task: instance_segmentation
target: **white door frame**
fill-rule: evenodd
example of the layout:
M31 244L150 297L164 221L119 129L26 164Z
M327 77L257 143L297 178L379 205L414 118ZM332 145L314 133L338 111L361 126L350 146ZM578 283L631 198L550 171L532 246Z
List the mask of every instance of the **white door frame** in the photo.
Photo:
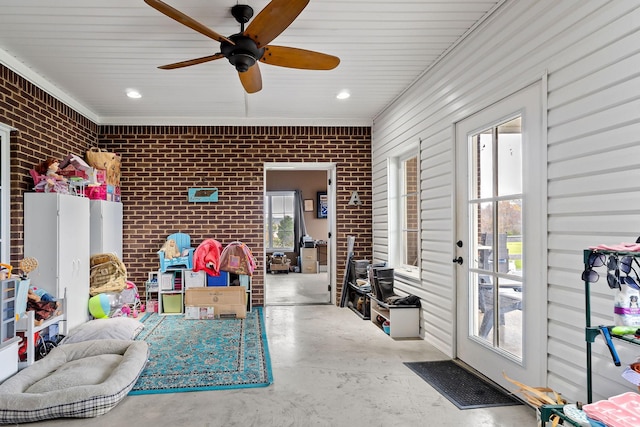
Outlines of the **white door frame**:
M336 163L326 162L264 162L264 169L263 184L267 182L267 172L276 170L285 171L327 171L327 188L328 206L327 227L331 237L326 236L328 244L328 267L329 282L331 287L330 298L330 303L336 305L336 274L337 270L336 263L336 201L336 193L335 189L336 181L336 173L337 167ZM266 264L263 270L266 278ZM266 197L266 184L263 191Z
M523 228L527 227L529 233L538 233L540 240L525 253L524 268L529 267L525 277L529 289L524 288L526 304L523 308L523 322L528 325L523 334L523 361L521 365L481 346L480 342L467 334L466 329L469 324L469 315L465 312L469 303L466 288L468 273L468 251L469 243L465 231L469 224L462 224L460 209L467 209L467 202L454 185L454 201L456 216L455 234L453 241L463 240L464 248L454 247L453 258L463 256L464 262L463 266L454 265L456 304L457 309L455 351L456 356L494 381L508 388L513 385L502 377L503 371L512 378L528 384L546 384L547 344L546 303L547 269L546 174L547 143L546 126L546 75L542 80L538 79L530 85L484 108L479 108L476 113L453 124L454 134L456 181L463 175L467 174L468 166L460 163L459 142L468 135L458 135L458 125L490 109L496 115L492 120L497 120L520 109L518 102L510 103L519 94L525 92L537 96L540 102L537 106L535 126L539 126L539 135L534 142L527 137L527 127L532 125L530 121L523 131L523 148L527 143L527 151L523 152L523 176L536 176L535 182L529 179L523 191L528 204L523 215ZM465 127L473 126L473 121L469 120Z
M0 177L0 185L2 190L0 193L0 206L2 222L0 225L0 259L4 260L3 262L9 263L11 255L10 250L11 244L10 240L11 232L10 228L11 224L10 217L11 210L10 205L11 181L10 142L10 132L16 129L0 123L0 158L1 164L0 169L3 173Z

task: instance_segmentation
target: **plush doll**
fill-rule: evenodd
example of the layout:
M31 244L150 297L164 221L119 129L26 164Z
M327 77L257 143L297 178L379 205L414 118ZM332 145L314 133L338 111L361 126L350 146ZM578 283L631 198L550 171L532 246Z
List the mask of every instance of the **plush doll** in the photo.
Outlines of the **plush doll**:
M36 295L32 289L28 289L28 293L27 296L28 300L30 300L36 302L40 302L41 300L40 296Z
M41 180L35 186L35 190L41 190L45 192L53 192L65 194L69 194L67 179L57 173L59 168L59 161L53 158L49 158L38 165L34 168L36 172L45 178Z
M180 250L177 247L175 240L171 239L168 239L162 247L161 249L164 253L164 255L165 259L169 259L170 260L181 256Z
M55 298L43 289L35 287L36 286L30 286L30 287L27 294L32 295L38 298L36 301L40 301L41 300L46 302L55 300Z
M37 326L41 325L43 321L54 315L60 314L57 311L59 307L59 302L54 300L45 300L43 299L31 289L29 288L27 298L27 311L34 311L34 324Z

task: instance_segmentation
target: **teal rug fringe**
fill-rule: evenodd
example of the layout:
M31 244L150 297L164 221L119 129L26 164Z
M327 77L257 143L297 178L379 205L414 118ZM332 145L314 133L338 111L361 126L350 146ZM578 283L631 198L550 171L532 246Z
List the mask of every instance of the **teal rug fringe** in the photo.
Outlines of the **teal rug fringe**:
M149 344L150 352L149 361L129 395L169 393L196 391L262 387L270 385L273 381L269 351L262 307L255 307L244 319L198 320L187 320L181 315L160 315L148 312L140 321L146 326L136 339L145 341Z

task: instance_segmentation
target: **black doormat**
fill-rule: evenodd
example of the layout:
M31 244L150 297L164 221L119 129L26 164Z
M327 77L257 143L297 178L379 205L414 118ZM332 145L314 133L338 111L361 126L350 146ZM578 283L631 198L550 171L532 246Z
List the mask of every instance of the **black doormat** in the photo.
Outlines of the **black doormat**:
M405 362L404 364L416 373L460 409L470 409L488 407L518 405L523 403L499 387L483 379L451 360L443 361L419 362Z

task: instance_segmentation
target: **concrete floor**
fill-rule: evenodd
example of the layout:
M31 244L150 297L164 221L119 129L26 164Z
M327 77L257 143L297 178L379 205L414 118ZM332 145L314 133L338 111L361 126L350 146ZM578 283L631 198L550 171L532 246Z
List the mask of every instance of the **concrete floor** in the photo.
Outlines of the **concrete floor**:
M328 272L323 272L314 274L292 273L274 273L265 275L265 305L317 304L330 303L330 292L328 288L330 282Z
M361 320L350 309L326 305L273 305L265 307L265 317L274 381L272 385L262 388L170 394L128 396L106 415L91 419L60 419L28 425L122 427L132 425L137 427L158 426L186 427L249 426L300 426L399 427L408 426L445 427L484 426L489 427L536 426L535 411L524 405L461 411L405 366L403 362L447 359L444 355L421 339L393 340L369 321Z

